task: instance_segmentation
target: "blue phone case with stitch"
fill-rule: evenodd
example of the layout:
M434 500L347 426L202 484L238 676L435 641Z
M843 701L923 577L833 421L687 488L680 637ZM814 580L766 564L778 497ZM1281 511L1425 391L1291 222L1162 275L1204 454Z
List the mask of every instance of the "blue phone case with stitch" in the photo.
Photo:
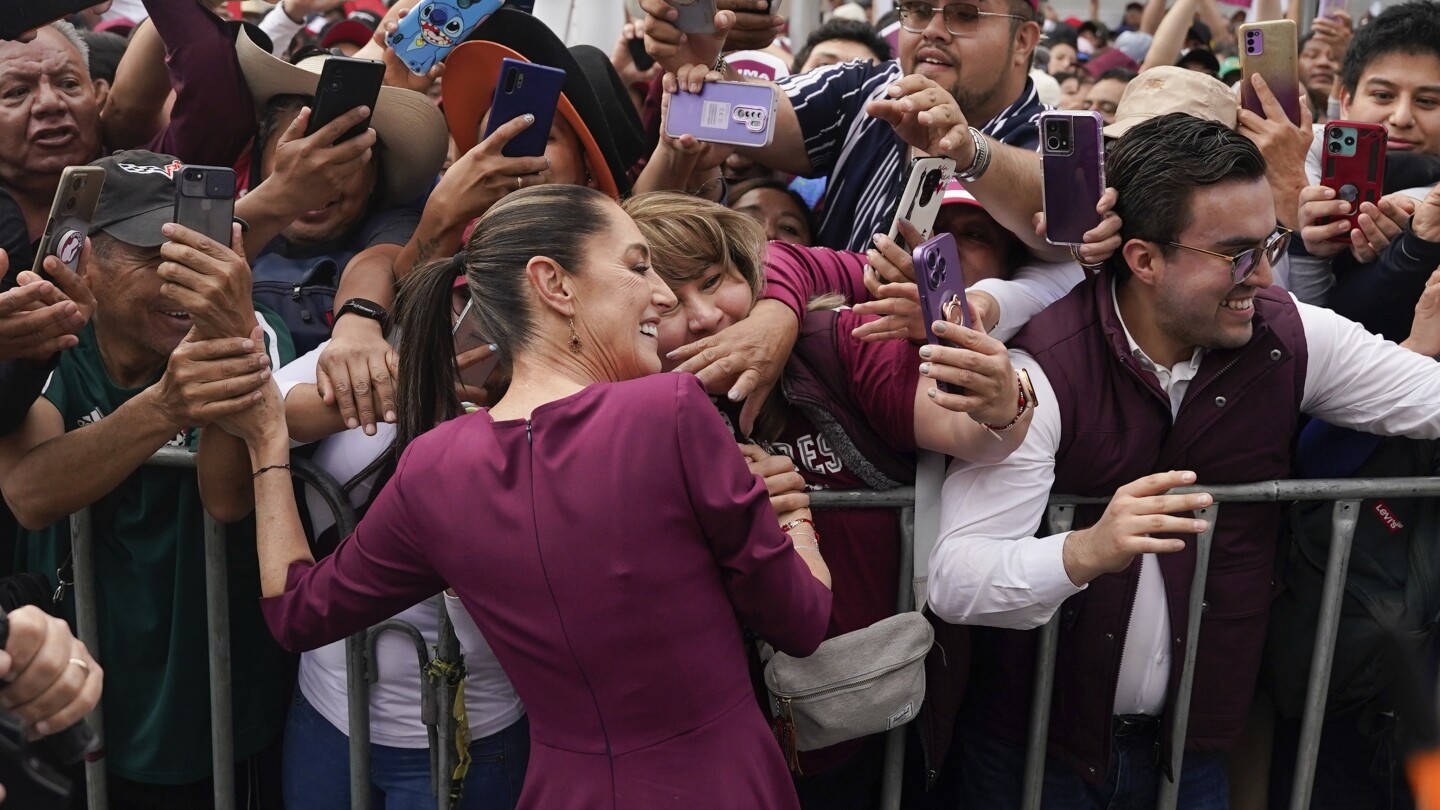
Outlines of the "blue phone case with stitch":
M388 43L409 70L418 75L425 75L436 63L443 61L452 49L466 40L470 33L504 4L504 0L425 0L402 19L396 31L388 36Z

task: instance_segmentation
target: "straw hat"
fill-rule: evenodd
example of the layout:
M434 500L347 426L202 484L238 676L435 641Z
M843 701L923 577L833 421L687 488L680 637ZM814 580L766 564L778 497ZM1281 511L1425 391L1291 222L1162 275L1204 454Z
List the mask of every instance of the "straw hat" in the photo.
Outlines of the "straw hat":
M444 116L425 95L401 88L382 86L370 123L385 149L377 185L382 201L389 206L408 203L421 196L438 174L447 154L448 142ZM325 56L309 57L296 66L277 58L252 41L247 32L242 31L235 44L241 69L258 110L278 95L315 96Z

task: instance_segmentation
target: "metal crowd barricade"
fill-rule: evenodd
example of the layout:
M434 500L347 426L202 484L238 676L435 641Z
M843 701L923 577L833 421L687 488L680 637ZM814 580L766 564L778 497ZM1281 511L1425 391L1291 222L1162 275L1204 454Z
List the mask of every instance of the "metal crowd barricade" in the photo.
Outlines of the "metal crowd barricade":
M1171 810L1177 806L1204 596L1214 531L1222 503L1314 501L1334 501L1331 542L1326 566L1316 636L1306 693L1291 804L1292 810L1309 808L1352 541L1362 500L1385 497L1440 497L1440 477L1324 480L1288 480L1208 487L1199 485L1176 490L1180 492L1208 492L1215 498L1211 506L1196 512L1209 526L1196 540L1197 563L1192 583L1185 650L1173 717L1170 766L1173 780L1162 780L1156 807ZM1058 614L1038 633L1039 652L1028 741L1023 800L1023 810L1040 810L1042 797L1044 765L1058 635ZM1050 532L1059 533L1072 529L1075 506L1105 504L1109 499L1052 495L1048 512Z
M206 513L204 520L205 577L210 683L212 766L216 810L233 810L235 803L231 654L225 526ZM377 675L373 662L374 638L383 632L399 630L415 636L422 669L429 658L426 646L413 627L391 620L347 639L347 673L349 685L351 778L352 808L369 809L369 685ZM92 651L99 652L97 592L95 582L93 520L90 506L70 515L77 635ZM423 718L431 728L432 781L440 810L450 809L448 780L458 758L453 746L457 721L450 710L455 698L454 685L427 683L422 693L422 705L434 708ZM355 513L338 481L311 461L295 455L291 460L294 477L315 490L331 509L341 537L349 536L356 524ZM107 810L107 775L103 756L86 761L87 809ZM164 447L145 463L151 466L196 469L198 456L187 449ZM459 660L458 643L440 602L441 636L438 657ZM104 750L103 719L99 704L88 719Z
M882 491L861 490L814 492L810 497L812 510L867 508L897 508L900 533L897 614L913 610L914 507L915 495L913 488L906 487ZM881 784L881 810L899 810L901 803L907 724L890 730L886 735Z

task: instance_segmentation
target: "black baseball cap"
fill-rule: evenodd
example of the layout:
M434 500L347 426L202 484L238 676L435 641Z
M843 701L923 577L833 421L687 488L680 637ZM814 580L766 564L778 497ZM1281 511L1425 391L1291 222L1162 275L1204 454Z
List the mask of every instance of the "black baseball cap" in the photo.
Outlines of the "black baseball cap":
M90 235L103 231L122 242L139 247L157 247L168 241L161 231L163 224L173 221L175 202L175 179L183 163L177 158L142 150L127 150L90 163L105 169L106 179L90 229Z

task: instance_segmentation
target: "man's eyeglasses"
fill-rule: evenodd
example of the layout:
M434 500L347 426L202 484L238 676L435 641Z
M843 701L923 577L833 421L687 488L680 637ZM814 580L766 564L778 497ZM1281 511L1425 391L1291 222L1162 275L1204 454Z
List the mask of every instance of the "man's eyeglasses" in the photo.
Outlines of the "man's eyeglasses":
M930 24L936 12L941 12L945 28L951 34L957 36L970 36L977 30L980 20L986 17L1007 18L1024 21L1029 19L1019 15L979 11L977 6L966 3L950 3L940 7L933 7L927 2L902 2L897 5L901 27L911 33L922 33Z
M1260 246L1246 250L1233 256L1169 241L1169 246L1190 250L1227 260L1231 265L1231 277L1233 285L1240 285L1258 268L1261 257L1273 268L1285 253L1293 232L1284 226L1277 226L1276 231Z

